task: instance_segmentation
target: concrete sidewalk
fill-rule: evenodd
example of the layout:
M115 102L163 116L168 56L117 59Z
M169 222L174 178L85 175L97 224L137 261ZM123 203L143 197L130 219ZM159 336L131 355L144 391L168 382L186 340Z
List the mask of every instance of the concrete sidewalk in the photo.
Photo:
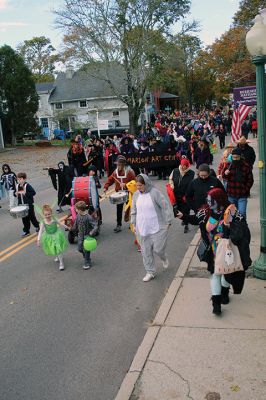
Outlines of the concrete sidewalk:
M203 400L266 400L266 282L254 278L249 270L242 295L230 295L230 304L222 307L222 317L213 316L210 297L209 274L206 270L206 264L199 262L196 253L199 234L195 235L171 285L152 324L149 328L117 395L116 400L173 400L182 399ZM251 254L253 261L258 255L260 243L259 224L259 192L258 171L255 167L254 174L255 181L248 205L248 220L252 238L251 247Z

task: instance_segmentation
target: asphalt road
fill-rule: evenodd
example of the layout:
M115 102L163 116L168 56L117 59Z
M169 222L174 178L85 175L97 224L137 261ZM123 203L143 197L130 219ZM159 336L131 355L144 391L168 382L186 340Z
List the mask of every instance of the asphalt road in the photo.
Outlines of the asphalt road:
M164 272L158 259L158 274L155 280L143 284L144 271L141 257L133 243L133 237L127 226L118 234L113 233L115 222L115 207L106 200L102 202L103 224L97 250L92 254L93 268L87 271L82 270L82 258L74 245L69 246L65 256L66 271L60 272L52 258L47 257L36 246L35 238L26 239L34 243L21 242L6 250L20 239L21 221L12 219L9 215L7 209L2 209L0 216L0 394L0 400L113 400L149 325L152 320L195 232L194 228L185 236L179 221L173 221L167 246L171 266ZM38 184L37 203L52 202L56 194L50 187L50 182L43 175ZM155 182L156 186L165 192L163 181Z

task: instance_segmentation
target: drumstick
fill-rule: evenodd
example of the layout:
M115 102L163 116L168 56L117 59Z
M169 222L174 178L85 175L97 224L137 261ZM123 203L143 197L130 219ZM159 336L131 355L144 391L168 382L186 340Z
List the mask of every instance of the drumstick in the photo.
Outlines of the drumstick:
M125 185L123 184L125 183L121 182L113 176L113 178L118 184L119 182L119 184L122 190L122 185Z

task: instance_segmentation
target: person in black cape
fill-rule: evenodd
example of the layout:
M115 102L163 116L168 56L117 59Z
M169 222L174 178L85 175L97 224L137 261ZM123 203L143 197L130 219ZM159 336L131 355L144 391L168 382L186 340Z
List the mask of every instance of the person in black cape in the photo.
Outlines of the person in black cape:
M58 169L50 168L48 170L49 175L51 178L53 186L58 192L58 207L57 211L62 213L62 206L69 205L70 205L71 199L69 195L70 192L72 187L72 181L74 177L72 170L69 166L66 166L64 162L62 161L61 160L58 164Z

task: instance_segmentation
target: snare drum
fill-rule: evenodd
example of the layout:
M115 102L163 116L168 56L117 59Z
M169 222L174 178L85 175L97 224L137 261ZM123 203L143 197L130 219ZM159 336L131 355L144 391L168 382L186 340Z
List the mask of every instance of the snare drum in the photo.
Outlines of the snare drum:
M119 191L110 195L109 198L111 204L115 204L115 205L119 204L123 204L127 202L128 198L128 192L126 191Z
M29 209L28 205L21 205L14 207L10 209L10 215L14 218L22 218L27 216L29 211Z

